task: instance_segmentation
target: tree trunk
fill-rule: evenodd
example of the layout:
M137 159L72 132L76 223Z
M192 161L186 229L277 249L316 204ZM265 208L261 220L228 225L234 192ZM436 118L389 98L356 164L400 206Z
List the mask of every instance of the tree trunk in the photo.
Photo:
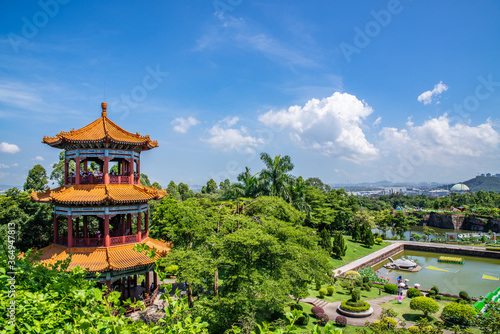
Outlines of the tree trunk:
M194 304L193 296L192 293L191 284L187 284L187 294L188 306L189 308L193 308Z
M219 282L219 278L218 267L217 264L215 268L214 279L214 295L217 296L218 294Z

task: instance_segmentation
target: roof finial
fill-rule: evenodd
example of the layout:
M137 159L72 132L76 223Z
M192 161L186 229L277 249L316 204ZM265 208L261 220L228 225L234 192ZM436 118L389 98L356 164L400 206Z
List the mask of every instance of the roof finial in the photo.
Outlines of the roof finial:
M107 103L106 102L102 102L101 104L102 108L102 117L107 117L107 113L106 111L107 107Z

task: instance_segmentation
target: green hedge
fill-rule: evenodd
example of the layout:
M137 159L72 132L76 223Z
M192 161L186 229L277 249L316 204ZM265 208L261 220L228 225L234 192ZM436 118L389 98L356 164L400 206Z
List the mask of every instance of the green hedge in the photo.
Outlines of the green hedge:
M363 302L364 304L364 306L359 307L349 306L347 303L347 301L343 301L341 304L341 308L347 311L354 312L362 312L366 311L371 307L369 303L365 302Z
M407 291L407 297L412 298L416 297L423 296L423 293L419 290L415 288L409 288Z
M388 283L384 285L384 291L390 294L396 294L398 288L396 284L390 283Z
M500 251L500 247L486 247L486 250L493 251Z

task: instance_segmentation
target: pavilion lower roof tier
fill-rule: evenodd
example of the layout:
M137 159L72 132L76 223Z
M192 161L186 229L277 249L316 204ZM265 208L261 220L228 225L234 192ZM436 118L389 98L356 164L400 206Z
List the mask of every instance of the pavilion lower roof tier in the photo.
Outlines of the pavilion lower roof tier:
M94 205L107 204L130 203L144 203L150 200L158 200L167 195L166 191L147 187L142 185L128 184L101 184L99 185L83 185L63 186L42 192L31 192L31 198L36 201L43 203L73 204L78 205Z
M70 264L67 270L70 271L78 266L91 272L102 272L110 270L124 270L154 263L158 259L165 256L171 250L171 244L166 242L157 240L150 238L146 238L141 243L155 249L155 258L151 258L145 254L132 250L136 244L128 244L116 246L106 247L69 248L61 245L53 244L41 249L42 254L37 262L46 265L54 264L58 261L62 261L68 258L73 253Z
M143 136L138 133L133 134L127 131L108 119L105 109L103 109L103 114L100 118L80 129L76 130L72 130L68 132L62 131L54 137L45 136L42 142L56 148L65 149L72 149L80 147L104 148L108 147L113 148L132 148L138 151L143 151L158 147L157 141L152 141L148 135Z

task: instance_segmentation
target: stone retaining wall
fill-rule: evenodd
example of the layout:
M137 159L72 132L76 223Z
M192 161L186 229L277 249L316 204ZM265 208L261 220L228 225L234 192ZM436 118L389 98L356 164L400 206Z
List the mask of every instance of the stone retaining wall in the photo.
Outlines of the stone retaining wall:
M413 243L404 244L404 249L407 250L421 251L439 253L471 256L489 258L500 259L500 252L489 251L485 250L472 249L465 247L458 248L452 247L441 247L432 245L424 244Z
M370 266L370 267L388 258L389 257L399 253L404 250L404 244L402 244L397 247L387 251L375 257L369 259L365 262L349 270L357 271Z

